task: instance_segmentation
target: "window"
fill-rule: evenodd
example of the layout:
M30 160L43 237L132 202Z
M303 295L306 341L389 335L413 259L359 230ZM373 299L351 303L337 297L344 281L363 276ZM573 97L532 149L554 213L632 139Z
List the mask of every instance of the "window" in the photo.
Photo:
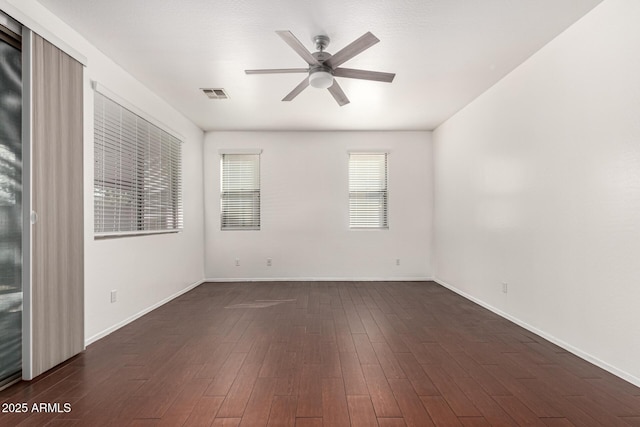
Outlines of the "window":
M384 229L388 227L388 216L387 212L388 202L387 175L387 153L349 153L349 198L350 228Z
M221 230L260 230L260 175L259 171L260 153L244 154L225 154L221 155Z
M94 230L97 236L141 234L182 230L183 223L181 179L181 141L177 138L100 93L94 92L95 97L94 114L94 211L95 215Z

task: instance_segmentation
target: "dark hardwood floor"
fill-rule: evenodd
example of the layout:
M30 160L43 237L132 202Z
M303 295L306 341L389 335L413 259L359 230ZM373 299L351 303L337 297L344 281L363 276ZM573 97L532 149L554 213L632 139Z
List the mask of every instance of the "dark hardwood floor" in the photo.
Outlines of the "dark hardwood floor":
M0 414L1 426L306 426L505 426L528 425L551 426L640 426L640 388L633 386L500 317L431 282L282 282L204 284L88 347L87 351L30 383L22 382L0 392L2 405L27 403L28 414ZM33 404L60 403L59 412L32 412ZM69 403L71 411L65 413L63 403Z

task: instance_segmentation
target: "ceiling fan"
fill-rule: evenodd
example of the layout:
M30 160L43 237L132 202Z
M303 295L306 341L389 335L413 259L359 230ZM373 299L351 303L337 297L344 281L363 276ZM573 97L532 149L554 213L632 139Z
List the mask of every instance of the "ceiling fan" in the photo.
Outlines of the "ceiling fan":
M333 55L325 51L330 41L329 37L325 35L318 35L314 39L317 52L310 53L299 40L289 31L275 31L299 56L309 64L308 68L266 69L245 70L246 74L308 73L307 77L282 99L282 101L291 101L306 88L310 85L315 88L328 89L334 98L340 106L348 104L349 100L334 77L343 77L377 81L391 83L396 74L382 72L345 68L339 66L373 45L381 41L370 32L368 32Z

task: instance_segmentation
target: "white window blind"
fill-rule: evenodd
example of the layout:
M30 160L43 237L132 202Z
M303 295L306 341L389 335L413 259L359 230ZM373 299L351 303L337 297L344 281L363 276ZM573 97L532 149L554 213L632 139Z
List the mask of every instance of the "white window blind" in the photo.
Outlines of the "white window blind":
M388 204L387 173L387 153L349 153L349 198L350 228L388 228L388 216L387 212Z
M104 236L126 234L142 234L181 230L183 226L182 198L181 147L182 141L98 92L94 92L94 211L95 215L94 228L96 236Z
M221 159L221 230L236 230L240 229L251 230L260 230L260 154L222 154Z

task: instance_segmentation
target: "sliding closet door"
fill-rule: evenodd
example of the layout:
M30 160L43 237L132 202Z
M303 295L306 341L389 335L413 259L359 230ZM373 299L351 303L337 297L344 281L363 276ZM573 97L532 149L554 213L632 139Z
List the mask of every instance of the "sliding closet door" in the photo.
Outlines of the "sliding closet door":
M32 210L32 283L31 287L32 363L32 376L34 377L80 352L84 349L83 220L83 104L82 100L83 66L47 41L34 34L32 48Z

